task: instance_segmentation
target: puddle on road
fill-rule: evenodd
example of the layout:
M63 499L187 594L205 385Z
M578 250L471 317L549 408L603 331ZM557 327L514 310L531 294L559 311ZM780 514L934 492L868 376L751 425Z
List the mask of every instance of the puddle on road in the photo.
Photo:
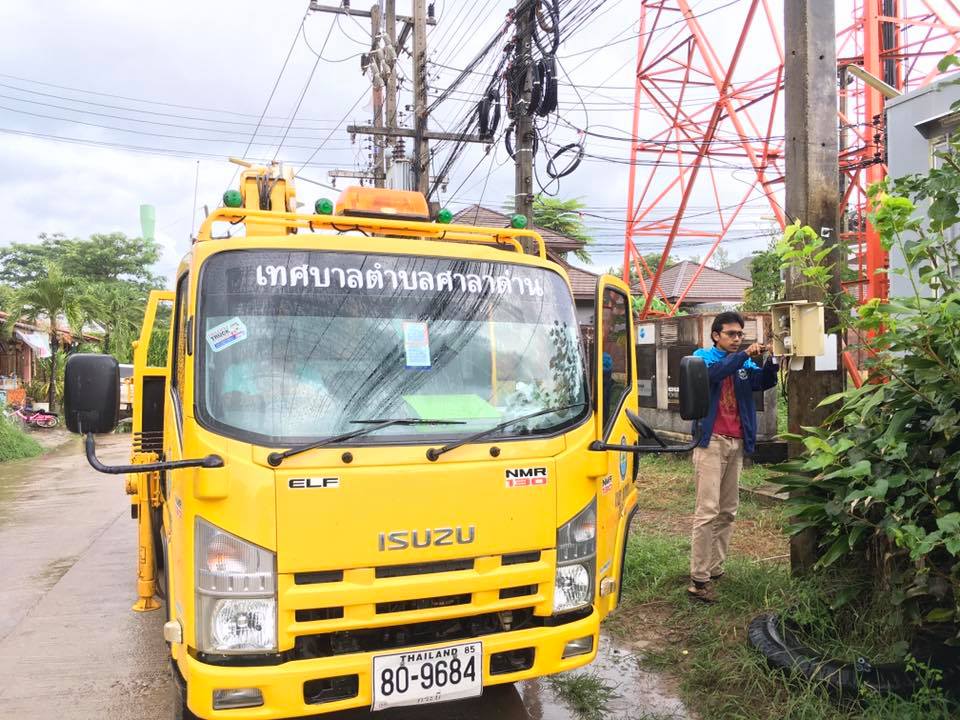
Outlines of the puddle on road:
M524 720L577 720L580 716L565 698L561 687L566 684L563 679L583 675L594 679L590 684L603 689L600 695L605 698L605 711L587 716L593 718L609 718L613 720L627 720L653 718L660 720L684 720L690 717L683 704L670 690L664 676L641 669L638 655L607 637L602 636L596 660L588 666L556 677L561 678L560 682L551 682L551 678L542 678L517 684L517 689L522 698L525 714L515 716Z
M83 455L82 441L76 437L72 437L44 455L0 463L0 529L29 517L30 513L40 511L49 507L51 499L64 499L87 494L90 478L78 481L76 474L78 455ZM112 437L103 441L105 455L114 456L119 452L125 455L129 452L129 438L121 437L116 440Z
M47 564L45 568L34 578L33 584L40 592L45 592L54 586L75 563L78 559L77 555L58 559Z
M560 683L552 683L548 677L485 689L482 697L460 702L384 711L374 714L364 709L322 716L335 720L374 718L378 720L579 720L583 718L613 720L686 720L691 717L680 700L671 692L664 676L642 670L637 655L607 637L602 637L597 657L589 666L554 677L567 677L575 675L590 675L610 689L605 711L589 715L577 714L554 689Z

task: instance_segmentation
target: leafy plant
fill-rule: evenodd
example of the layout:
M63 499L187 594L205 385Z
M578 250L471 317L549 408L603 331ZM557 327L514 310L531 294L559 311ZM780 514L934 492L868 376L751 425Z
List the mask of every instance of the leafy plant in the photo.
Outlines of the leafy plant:
M869 189L874 209L870 217L886 249L899 248L908 266L902 272L912 283L913 295L884 302L872 301L852 313L848 297L833 300L842 325L863 349L870 382L823 400L836 409L824 427L804 428L805 458L788 466L790 474L779 481L794 490L790 501L793 533L815 527L823 544L817 568L834 565L867 566L873 581L864 592L889 591L892 602L911 625L932 625L956 636L956 626L944 625L960 619L960 328L960 255L950 233L960 221L960 157L957 146L940 155L942 166L928 173L882 182ZM793 225L778 248L784 263L825 292L831 269L823 264L830 252L812 229Z
M776 250L776 243L771 243L767 250L755 254L750 263L751 285L745 292L743 310L750 312L759 312L768 310L769 304L782 298L783 290L783 281L781 275L781 259Z

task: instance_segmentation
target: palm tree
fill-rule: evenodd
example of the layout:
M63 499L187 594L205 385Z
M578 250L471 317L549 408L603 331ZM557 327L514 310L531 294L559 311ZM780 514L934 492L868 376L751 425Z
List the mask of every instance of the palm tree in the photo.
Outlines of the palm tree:
M123 282L102 282L90 286L80 299L82 305L89 308L91 319L104 329L102 352L114 354L120 362L129 361L131 353L130 341L136 337L139 332L146 300L144 292L137 286Z
M34 323L41 317L45 317L49 323L49 337L51 353L50 362L50 381L48 391L48 401L51 411L56 407L56 387L58 374L57 359L58 340L57 327L58 318L65 317L71 327L82 333L82 306L80 299L82 289L77 279L67 276L57 264L47 264L46 273L21 287L16 294L16 311L9 316L7 323L13 325L22 317Z
M584 262L589 262L591 257L587 248L594 240L583 220L583 213L587 206L579 197L565 200L537 195L534 199L532 209L532 219L535 226L545 228L582 242L583 246L574 251L576 256ZM509 212L514 212L514 198L508 197L505 207Z

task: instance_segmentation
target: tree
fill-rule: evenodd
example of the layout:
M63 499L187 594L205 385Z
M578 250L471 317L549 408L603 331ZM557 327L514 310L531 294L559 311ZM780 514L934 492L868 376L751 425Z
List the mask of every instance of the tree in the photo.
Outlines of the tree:
M149 270L160 257L160 249L155 240L129 237L120 232L105 234L94 234L88 239L69 239L62 234L41 234L39 243L14 243L0 250L0 282L21 286L40 279L49 263L56 263L74 277L85 282L123 281L146 287L162 286L162 280Z
M91 320L104 329L102 352L112 354L121 362L129 362L132 358L132 349L131 342L138 336L146 302L146 292L137 286L129 283L119 282L102 282L87 286L80 300L81 306L88 309Z
M655 273L662 257L662 253L646 253L642 255L643 260L652 273ZM638 284L639 280L637 273L635 264L631 264L629 276L631 286ZM617 277L622 277L622 267L611 266L606 272ZM679 262L675 256L670 255L667 259L664 269L668 269ZM653 277L644 271L645 278ZM643 263L639 265L643 270Z
M65 317L73 330L82 336L84 310L80 301L80 284L75 278L68 275L55 263L47 263L44 275L21 287L16 293L17 309L8 319L8 324L15 323L21 316L34 323L42 317L49 322L49 337L51 353L50 362L50 380L48 390L48 401L51 411L56 407L56 388L58 375L57 352L59 341L57 326L59 318Z
M719 270L724 270L734 263L730 258L728 252L725 248L718 246L713 253L710 260L710 267Z
M548 229L568 237L581 241L584 245L575 251L575 255L581 260L589 262L591 258L587 246L595 242L583 221L582 214L586 206L580 198L564 200L537 195L534 199L532 211L533 223L542 228ZM504 207L510 212L514 211L513 197L509 197Z
M897 248L907 267L890 271L908 278L912 290L907 296L874 299L851 311L849 294L830 295L828 289L833 269L822 264L832 253L813 228L790 225L778 249L785 264L793 265L799 276L825 293L849 338L862 346L867 382L823 400L837 410L822 428L803 427L806 456L788 466L793 473L776 481L791 490L792 532L813 528L821 540L821 555L814 570L840 565L843 578L864 572L872 583L850 583L842 603L873 595L905 625L928 626L931 635L960 641L960 405L960 275L960 253L952 237L960 222L960 144L951 145L949 152L936 154L944 162L926 175L906 176L870 187L871 221L885 248Z
M776 249L776 242L772 242L766 251L756 253L750 264L751 281L752 285L746 290L743 309L747 311L758 312L767 310L770 304L782 298L783 290L783 282L781 274L781 261Z
M662 257L662 253L644 253L642 256L648 267L654 272L658 266ZM667 269L675 265L680 261L674 256L670 255L667 259L664 269Z

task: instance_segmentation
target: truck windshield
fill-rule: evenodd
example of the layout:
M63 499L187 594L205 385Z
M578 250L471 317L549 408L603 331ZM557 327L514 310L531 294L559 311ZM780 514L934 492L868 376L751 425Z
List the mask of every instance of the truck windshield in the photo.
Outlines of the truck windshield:
M503 436L551 434L586 416L586 377L573 300L563 278L549 270L506 263L433 257L281 250L233 250L214 255L204 264L200 279L198 317L197 411L200 422L226 435L266 445L292 445L358 430L357 420L403 418L464 421L448 425L389 425L356 442L431 442L474 434L510 419L553 407L574 407L509 426Z

